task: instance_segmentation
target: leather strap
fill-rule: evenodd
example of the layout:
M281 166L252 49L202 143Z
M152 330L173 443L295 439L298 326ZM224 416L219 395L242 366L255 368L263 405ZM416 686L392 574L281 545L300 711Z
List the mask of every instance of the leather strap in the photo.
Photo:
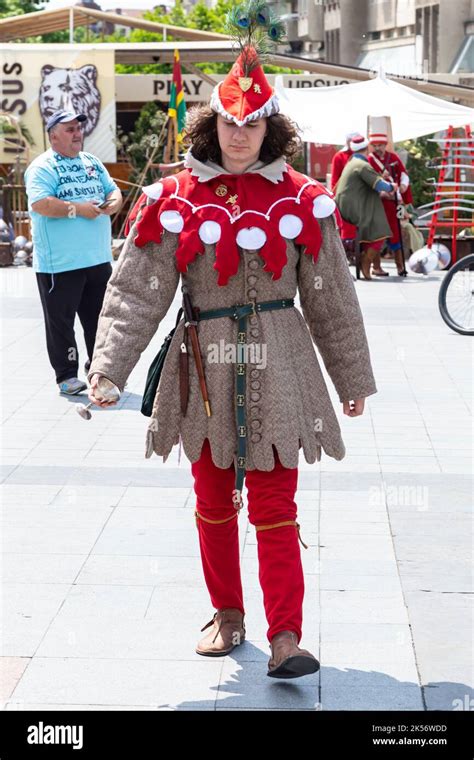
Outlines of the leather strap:
M179 375L180 397L180 401L182 416L186 415L189 391L189 359L187 327L185 325L183 335L183 341L180 347Z
M287 308L294 305L294 298L261 302L251 302L244 304L237 304L231 307L226 307L210 310L198 311L198 320L228 316L234 319L237 319L265 311Z
M284 521L279 523L263 525L255 526L257 532L263 530L267 530L284 526L296 526L298 533L298 537L304 548L308 548L301 538L300 533L300 526L298 522L294 521Z
M246 415L246 362L242 360L242 353L245 358L245 348L247 336L247 316L267 311L294 307L294 298L261 302L251 302L244 304L238 304L234 306L202 311L195 309L197 320L225 317L229 317L238 321L237 338L236 389L235 405L236 411L237 439L237 462L235 487L232 498L235 509L238 511L243 507L242 492L245 474L246 458L246 440L247 436Z
M199 519L211 524L220 524L225 523L236 517L238 517L238 513L237 512L232 515L229 517L222 520L213 520L206 518L199 514L197 510L195 510L196 526L198 522Z

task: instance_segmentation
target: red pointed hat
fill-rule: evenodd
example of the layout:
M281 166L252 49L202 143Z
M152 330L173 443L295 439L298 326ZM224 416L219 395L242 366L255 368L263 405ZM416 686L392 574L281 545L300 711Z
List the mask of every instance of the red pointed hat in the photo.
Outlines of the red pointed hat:
M238 126L242 126L248 122L277 113L280 110L278 100L273 87L269 84L259 60L258 55L253 47L247 46L238 57L229 73L223 81L217 84L213 90L210 102L210 108L225 118L235 122Z

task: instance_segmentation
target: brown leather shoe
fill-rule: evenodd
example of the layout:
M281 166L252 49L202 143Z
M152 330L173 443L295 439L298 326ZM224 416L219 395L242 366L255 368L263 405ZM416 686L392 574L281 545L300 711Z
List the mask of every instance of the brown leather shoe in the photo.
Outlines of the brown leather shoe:
M389 272L382 269L381 264L381 254L377 253L374 258L372 265L372 275L379 276L389 276Z
M360 270L367 281L372 279L370 272L371 268L371 264L373 263L376 253L375 249L369 248L361 252L360 261Z
M295 678L318 671L320 665L317 659L308 650L299 648L297 644L298 637L295 631L283 631L278 633L272 638L270 646L272 652L272 656L268 662L268 676L276 678Z
M199 641L195 651L199 654L207 656L221 656L226 655L245 640L245 631L244 619L245 615L237 608L221 608L215 613L213 619L206 624L201 630L203 631L210 626L213 626L211 630L204 638Z

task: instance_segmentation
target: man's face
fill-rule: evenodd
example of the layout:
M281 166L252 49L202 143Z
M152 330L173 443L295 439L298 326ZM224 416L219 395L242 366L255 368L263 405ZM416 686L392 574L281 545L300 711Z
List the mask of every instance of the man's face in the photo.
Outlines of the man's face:
M372 145L374 153L380 158L383 159L385 155L387 148L387 143L376 143Z
M266 133L266 118L262 118L250 122L239 128L233 121L229 121L220 115L217 116L217 130L219 145L224 159L226 158L234 163L249 165L258 159L262 143Z
M50 140L52 148L57 152L64 156L73 157L77 156L82 148L83 140L83 135L82 124L76 118L72 121L58 124L50 131Z

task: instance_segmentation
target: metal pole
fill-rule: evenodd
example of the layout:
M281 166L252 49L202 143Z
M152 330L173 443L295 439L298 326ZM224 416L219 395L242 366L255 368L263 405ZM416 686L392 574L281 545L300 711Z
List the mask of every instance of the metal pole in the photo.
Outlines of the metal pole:
M395 206L395 210L398 230L400 241L400 250L401 256L402 268L401 273L400 271L401 276L406 276L407 272L405 264L405 252L403 242L403 238L400 218L398 214L398 201L396 196L394 200Z
M454 170L455 194L453 200L454 209L453 214L452 243L452 264L456 263L457 257L457 237L458 231L457 227L458 217L458 201L462 200L459 198L461 178L459 162L460 162L459 156L460 154L461 146L459 142L453 144L454 152L454 163L455 167Z
M70 44L74 44L74 10L72 5L69 10L69 40Z

